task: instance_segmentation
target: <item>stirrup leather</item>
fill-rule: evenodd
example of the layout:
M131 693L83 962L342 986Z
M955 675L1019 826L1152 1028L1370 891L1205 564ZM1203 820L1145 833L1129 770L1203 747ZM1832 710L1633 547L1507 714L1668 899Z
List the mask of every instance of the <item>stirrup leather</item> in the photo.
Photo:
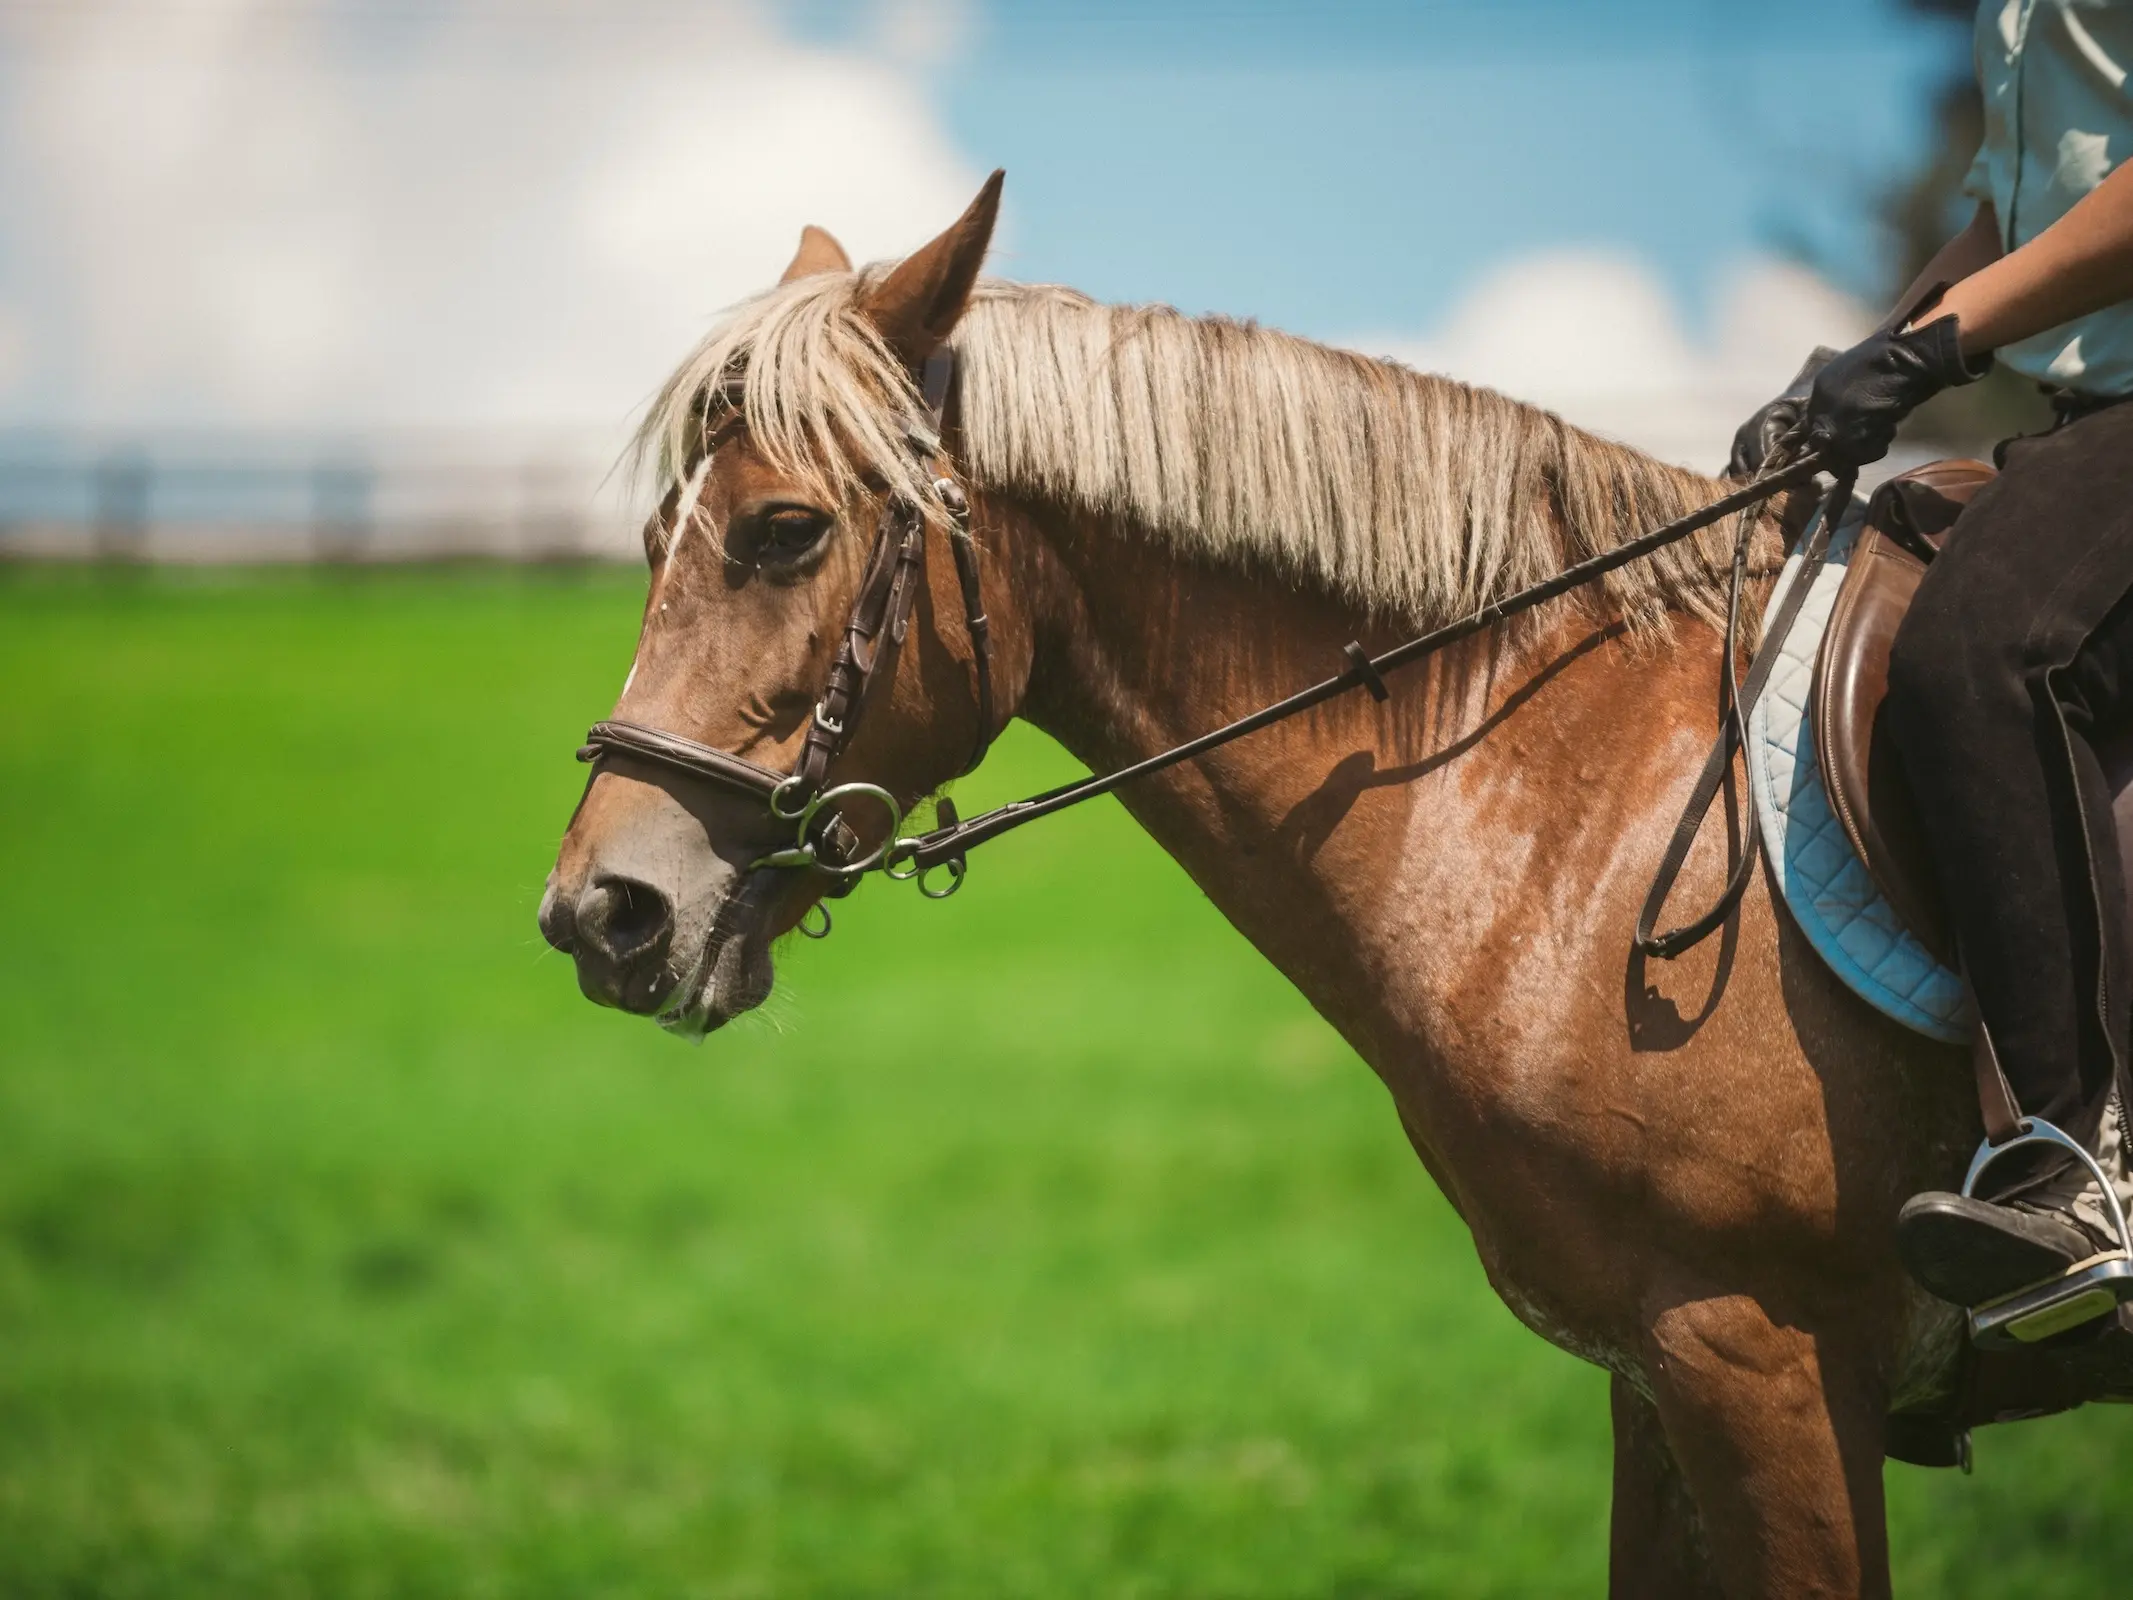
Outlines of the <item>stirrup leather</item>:
M1978 1181L1989 1166L2017 1148L2050 1144L2071 1152L2085 1165L2099 1190L2120 1244L2118 1250L2101 1252L2071 1266L2058 1276L2018 1290L1970 1310L1967 1319L1971 1342L1981 1348L2021 1348L2112 1312L2133 1297L2133 1242L2122 1207L2098 1160L2077 1140L2041 1118L2023 1118L2012 1137L1996 1145L1988 1138L1977 1150L1959 1193L1973 1199Z

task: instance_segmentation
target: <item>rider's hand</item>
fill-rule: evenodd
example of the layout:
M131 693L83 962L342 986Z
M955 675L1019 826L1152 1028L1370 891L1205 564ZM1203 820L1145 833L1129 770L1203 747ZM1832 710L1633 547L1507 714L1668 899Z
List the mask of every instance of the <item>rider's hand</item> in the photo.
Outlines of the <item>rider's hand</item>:
M1817 346L1782 392L1759 409L1736 431L1725 475L1745 481L1758 475L1779 442L1796 427L1802 415L1814 376L1839 353L1828 346Z
M1916 407L1944 389L1976 381L1992 368L1990 354L1966 359L1961 350L1958 318L1945 315L1903 330L1883 328L1832 359L1813 379L1801 426L1805 449L1822 454L1832 467L1857 467L1886 455L1900 423Z

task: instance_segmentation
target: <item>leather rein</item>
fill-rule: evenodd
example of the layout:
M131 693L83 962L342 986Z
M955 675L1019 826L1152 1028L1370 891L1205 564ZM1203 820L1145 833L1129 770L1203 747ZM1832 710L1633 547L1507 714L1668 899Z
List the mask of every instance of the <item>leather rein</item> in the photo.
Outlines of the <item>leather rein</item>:
M1029 823L1096 798L1361 688L1381 703L1390 697L1383 677L1811 480L1824 464L1808 454L1665 524L1373 657L1356 641L1343 646L1344 670L1275 703L1129 766L1064 785L963 820L947 796L937 802L939 825L923 834L902 837L903 806L879 784L828 781L831 768L848 746L885 662L894 666L923 577L927 519L923 508L898 493L888 495L847 624L793 768L786 773L664 730L616 718L594 723L576 756L596 768L614 754L626 755L760 800L776 819L795 827L795 843L751 861L749 868L807 869L831 878L830 897L846 895L870 871L917 884L928 898L945 898L962 885L970 849ZM1751 525L1745 519L1735 546L1727 619L1722 728L1641 915L1635 945L1645 954L1672 959L1718 927L1749 881L1755 851L1750 822L1721 900L1693 922L1660 934L1652 926L1744 733L1745 719L1808 584L1796 582L1744 684L1735 675L1741 597ZM930 487L944 515L971 645L978 721L966 774L978 765L992 742L994 705L989 634L967 496L947 468L939 434L954 373L953 351L942 350L922 370L922 394L934 431L907 439L915 458L936 466ZM836 808L854 797L872 800L885 810L889 824L881 843L869 851ZM1826 497L1809 540L1816 557L1852 493L1854 474L1844 473ZM823 922L800 929L816 939L829 933L829 911L818 903ZM939 889L926 882L936 869L948 876Z

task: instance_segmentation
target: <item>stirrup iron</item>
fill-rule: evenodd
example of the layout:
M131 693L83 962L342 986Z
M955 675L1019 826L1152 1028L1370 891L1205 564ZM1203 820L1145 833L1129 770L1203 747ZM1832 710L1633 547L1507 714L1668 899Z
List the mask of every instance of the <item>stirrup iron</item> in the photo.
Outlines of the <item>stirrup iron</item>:
M2096 1158L2078 1141L2042 1118L2023 1118L2014 1136L1995 1146L1989 1138L1977 1150L1959 1193L1971 1199L1985 1169L2007 1154L2025 1146L2052 1145L2071 1152L2085 1166L2100 1192L2118 1240L2118 1252L2102 1252L2072 1266L2062 1276L2026 1287L1970 1310L1967 1319L1971 1343L1983 1349L2027 1347L2111 1312L2133 1298L2133 1238L2117 1196Z

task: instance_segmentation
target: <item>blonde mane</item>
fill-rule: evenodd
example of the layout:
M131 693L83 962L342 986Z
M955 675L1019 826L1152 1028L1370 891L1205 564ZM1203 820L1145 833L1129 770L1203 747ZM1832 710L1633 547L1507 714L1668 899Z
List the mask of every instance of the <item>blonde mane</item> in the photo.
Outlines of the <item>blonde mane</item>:
M1138 529L1208 561L1258 565L1417 627L1449 620L1716 496L1721 485L1579 430L1551 414L1492 392L1227 318L1191 318L1167 307L1104 306L1066 288L985 280L956 329L964 460L975 487L1042 498ZM834 505L851 499L870 470L928 502L907 437L932 431L910 379L859 308L863 290L884 268L804 277L742 304L677 370L656 399L639 437L665 484L700 454L707 392L738 390L754 443L778 466L814 484ZM1664 629L1673 609L1711 619L1718 609L1733 529L1726 524L1612 576L1606 600L1638 630Z

